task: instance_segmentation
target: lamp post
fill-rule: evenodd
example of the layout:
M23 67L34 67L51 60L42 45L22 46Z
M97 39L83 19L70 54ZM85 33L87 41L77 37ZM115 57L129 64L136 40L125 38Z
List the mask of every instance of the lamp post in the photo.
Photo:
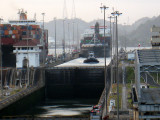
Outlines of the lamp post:
M56 17L54 18L55 24L55 62L57 60L56 47Z
M124 37L125 41L125 52L127 52L126 49L126 30L124 30L125 34L125 39ZM124 23L124 26L126 26L126 23Z
M68 21L68 39L69 43L68 48L69 46L69 55L70 53L70 43L71 45L70 40L70 23Z
M100 7L101 11L104 10L104 58L105 64L104 71L104 75L105 89L105 101L106 111L106 115L107 113L107 87L106 74L107 74L106 71L107 73L106 66L106 45L105 32L105 10L109 7L107 7L104 5Z
M107 17L110 18L110 37L111 35L110 40L110 44L111 48L110 48L111 62L111 85L113 82L113 65L112 56L113 52L112 54L112 47L113 49L112 45L113 47L112 36L112 30L111 21L112 23L111 19L115 17L109 16L111 17Z
M112 56L113 54L112 58L115 59L116 50L115 49L115 16L114 18L113 24L112 27L113 25L112 30ZM116 76L115 75L115 60L112 61L113 69L113 83L115 83Z
M65 18L63 21L63 42L62 40L63 44L63 61L65 61Z
M26 89L29 85L29 51L28 53L29 47L28 48L29 44L28 46L29 38L29 24L27 22L27 74L28 80L26 85Z
M73 19L73 37L72 35L73 39L72 37L73 41L72 47L73 45L72 49L73 51L74 47L74 25L75 23Z
M44 36L44 19L45 13L42 13L43 19L43 26L42 39L43 49L43 53L42 51L43 55L43 66L45 63L45 55L44 57L45 53L44 48L45 47Z
M3 98L3 82L2 77L3 79L2 73L3 75L2 62L2 45L1 32L1 26L0 28L0 41L1 53L1 57L0 55L1 59L0 57L1 61L1 92ZM2 17L1 19L0 17L0 25L2 20L3 21Z
M79 40L78 31L79 33L78 29L79 25L78 27L78 21L77 23L77 50L79 50Z
M119 85L118 72L118 30L117 21L117 17L123 13L119 13L119 11L114 11L116 12L111 13L114 17L115 15L116 23L116 73L117 87L117 119L119 120Z

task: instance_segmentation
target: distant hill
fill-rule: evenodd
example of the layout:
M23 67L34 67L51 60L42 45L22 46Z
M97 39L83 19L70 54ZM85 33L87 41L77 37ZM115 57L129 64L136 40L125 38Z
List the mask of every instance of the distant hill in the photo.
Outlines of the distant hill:
M134 24L130 25L123 25L119 24L118 26L119 42L120 46L124 46L124 42L126 39L127 46L136 46L140 43L143 46L150 46L150 42L151 34L150 30L153 25L160 26L160 16L157 17L149 18L148 17L142 18L135 22ZM103 21L102 19L94 20L90 22L86 22L80 19L76 18L77 19L66 19L64 23L65 23L65 38L66 42L69 42L73 43L73 32L74 34L74 43L77 43L78 39L80 41L81 36L85 30L85 29L89 29L89 27L93 25L97 22L99 22L101 26L102 24L103 26ZM57 41L60 43L62 43L63 37L63 21L62 19L58 19L56 20L57 32ZM55 23L54 20L46 23L45 24L45 28L48 29L50 38L51 37L54 37L55 30L54 25L55 27ZM109 21L106 21L106 25L109 26ZM73 30L73 22L74 24L74 33ZM77 28L78 25L78 30ZM70 34L68 33L70 32ZM68 31L69 29L69 32Z
M124 31L121 35L120 33L119 36L121 43L125 43L123 42L125 38L127 41L127 45L130 46L138 46L139 42L141 45L142 46L148 46L152 45L150 43L150 41L152 34L150 30L151 30L151 28L153 25L160 26L160 16L156 17L150 18L146 18L139 20L129 27L133 28L132 29L131 31L126 33L126 37L124 37L125 35ZM122 26L123 28L126 26ZM127 29L126 30L127 32Z

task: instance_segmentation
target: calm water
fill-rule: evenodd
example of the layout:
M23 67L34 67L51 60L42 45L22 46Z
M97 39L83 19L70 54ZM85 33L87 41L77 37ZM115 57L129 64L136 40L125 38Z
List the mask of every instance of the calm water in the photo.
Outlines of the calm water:
M29 115L34 115L36 117L56 117L54 116L59 117L72 116L72 117L74 116L89 115L90 110L91 110L93 105L97 104L98 100L96 99L80 99L75 100L47 100L43 102L42 103L42 104L33 108L26 113L24 114Z

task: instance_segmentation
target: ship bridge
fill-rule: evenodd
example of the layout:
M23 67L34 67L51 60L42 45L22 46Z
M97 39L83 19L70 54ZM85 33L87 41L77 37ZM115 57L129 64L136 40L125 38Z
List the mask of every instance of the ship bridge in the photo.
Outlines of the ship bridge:
M37 25L35 24L39 25L42 25L42 23L36 22L36 18L32 19L33 20L29 19L31 20L27 19L27 12L24 12L23 8L21 11L20 9L18 13L19 15L19 19L17 20L9 20L9 24L14 25L28 25L26 24L31 25Z

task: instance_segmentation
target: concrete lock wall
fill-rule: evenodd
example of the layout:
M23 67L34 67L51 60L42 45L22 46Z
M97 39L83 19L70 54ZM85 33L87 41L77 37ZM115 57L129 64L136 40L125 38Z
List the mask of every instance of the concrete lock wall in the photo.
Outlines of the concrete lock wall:
M28 95L21 99L17 101L13 104L12 104L5 108L1 110L0 111L0 118L3 118L5 116L14 116L19 115L23 113L34 106L41 102L41 101L45 99L44 96L45 96L44 92L44 90L45 92L44 87L40 89L29 95Z

